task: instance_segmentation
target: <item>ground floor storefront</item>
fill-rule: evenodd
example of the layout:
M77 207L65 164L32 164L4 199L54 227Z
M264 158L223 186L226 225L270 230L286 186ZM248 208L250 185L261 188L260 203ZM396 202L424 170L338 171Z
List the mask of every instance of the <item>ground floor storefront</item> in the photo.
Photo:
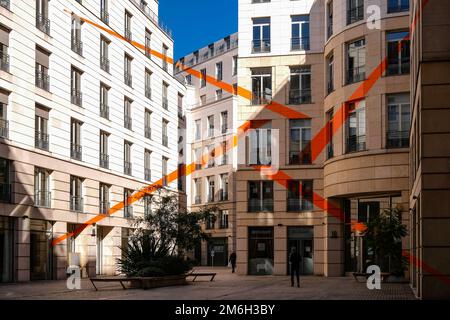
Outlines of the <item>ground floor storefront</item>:
M117 275L117 259L122 256L121 248L127 245L132 229L125 227L104 226L96 225L86 227L75 236L70 237L55 246L52 241L60 236L81 229L84 225L64 222L58 222L38 219L20 218L0 216L0 282L3 283L42 280L48 280L67 279L67 266L76 266L80 268L81 276L85 277L99 275Z

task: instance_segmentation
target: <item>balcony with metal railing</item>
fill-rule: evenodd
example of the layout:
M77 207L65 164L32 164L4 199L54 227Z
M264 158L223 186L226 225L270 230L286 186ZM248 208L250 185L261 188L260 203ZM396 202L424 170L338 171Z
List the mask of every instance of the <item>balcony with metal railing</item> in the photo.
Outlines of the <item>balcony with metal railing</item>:
M256 40L252 40L252 53L266 53L270 52L271 48L271 40L269 39L260 39Z
M49 134L45 133L46 132L35 131L35 147L42 150L48 151L49 149Z
M124 82L127 86L132 87L132 81L133 83L132 79L133 80L131 73L125 73L124 76Z
M35 198L34 200L35 206L40 207L50 208L51 206L51 192L38 190L38 191L35 192Z
M110 60L107 58L103 56L100 59L100 68L106 72L109 73L110 71Z
M0 0L0 6L8 10L10 10L10 0Z
M80 196L71 196L70 206L70 210L73 211L77 212L81 212L83 211L84 203L83 198Z
M82 107L82 95L81 91L77 90L72 90L71 95L71 103L80 107Z
M360 135L358 136L355 135L351 136L347 136L346 143L346 152L349 153L353 152L364 151L366 148L366 136L364 135Z
M0 182L0 202L4 202L8 203L11 202L11 194L12 196L11 188L11 184L2 182L1 184Z
M201 204L202 203L201 200L201 196L195 196L194 200L194 204Z
M172 31L161 21L156 13L152 11L150 7L146 4L145 3L140 1L141 0L131 0L144 14L144 15L155 23L159 28L162 31L169 37L172 39L173 38L172 33Z
M109 106L107 104L103 103L101 103L100 106L100 116L105 119L109 120Z
M328 80L327 83L327 94L329 94L333 92L334 90L334 85L333 81Z
M228 191L223 189L222 188L219 192L219 200L222 201L228 201Z
M310 50L310 38L308 37L294 37L292 38L291 39L291 51L305 50Z
M208 203L212 203L216 201L215 200L214 192L213 192L207 196L207 201Z
M124 214L124 218L128 218L129 219L133 218L133 206L130 204L126 204L123 209Z
M149 99L152 99L152 89L150 87L146 86L145 89L145 97Z
M145 138L150 139L151 139L152 135L152 128L148 126L145 126Z
M83 55L83 43L80 39L74 38L72 38L71 43L71 47L72 51L73 51L81 56Z
M82 146L78 144L72 143L71 144L71 158L77 160L81 161L82 159Z
M228 156L227 154L223 154L222 156L222 160L221 165L227 165L228 163Z
M309 144L304 150L300 151L290 151L289 154L289 164L292 165L304 165L311 164L311 148Z
M168 147L168 137L167 135L163 135L162 138L162 142L163 146Z
M162 108L166 110L168 110L168 106L169 106L168 102L168 98L167 97L163 97L162 100Z
M361 66L359 67L349 68L347 71L347 84L349 84L365 80L365 66Z
M327 27L327 39L329 39L333 34L333 25L329 20Z
M105 169L109 169L109 155L104 153L100 153L99 160L100 167L104 168Z
M108 201L100 201L99 206L99 210L101 214L108 214L109 212L110 206L110 202Z
M50 83L50 76L43 71L36 69L36 74L35 83L36 87L40 88L46 91L49 91Z
M290 212L298 212L312 210L313 208L312 202L311 200L303 199L287 199L287 211Z
M262 94L258 95L253 94L251 102L252 105L266 105L271 103L272 99L272 95L267 93L266 94Z
M151 169L147 168L145 168L144 171L144 179L147 181L151 181Z
M36 27L43 32L48 35L50 35L50 20L45 16L41 14L37 14L36 17Z
M124 115L124 127L129 130L132 130L132 118L128 115Z
M125 27L124 36L124 37L126 40L131 42L132 40L132 33L130 29L126 28Z
M292 87L289 91L289 104L294 104L294 105L311 103L311 89L292 89Z
M388 131L387 133L387 137L386 148L408 148L409 146L409 130L404 130L406 131Z
M9 72L10 68L10 59L9 55L3 52L0 56L0 70L2 70L6 72Z
M0 137L3 138L8 138L9 136L9 121L5 119L0 119Z
M363 20L364 16L364 6L363 4L356 7L348 9L347 12L347 25L354 23L358 21Z
M100 18L104 23L108 25L109 23L109 14L106 10L102 9L100 13Z
M274 207L273 203L274 203L273 199L262 199L264 200L258 199L249 199L248 202L248 212L273 212Z
M127 175L131 176L132 174L132 163L128 161L124 161L124 174Z

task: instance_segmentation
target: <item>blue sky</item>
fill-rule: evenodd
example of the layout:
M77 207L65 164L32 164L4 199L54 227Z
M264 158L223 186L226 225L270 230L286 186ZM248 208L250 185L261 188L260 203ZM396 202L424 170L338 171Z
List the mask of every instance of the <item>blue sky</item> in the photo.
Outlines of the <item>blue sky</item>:
M159 15L163 22L172 30L175 43L174 53L175 59L179 58L198 49L237 31L237 18L238 12L237 10L238 0L159 0Z

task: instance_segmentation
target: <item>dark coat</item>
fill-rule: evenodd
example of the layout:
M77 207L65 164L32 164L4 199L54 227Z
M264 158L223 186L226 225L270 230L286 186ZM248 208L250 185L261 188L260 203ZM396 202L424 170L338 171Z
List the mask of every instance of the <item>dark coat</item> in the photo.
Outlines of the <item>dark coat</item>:
M236 253L231 253L229 260L230 263L232 264L236 264Z
M291 252L289 257L289 261L291 265L292 268L297 269L300 267L301 258L298 252Z

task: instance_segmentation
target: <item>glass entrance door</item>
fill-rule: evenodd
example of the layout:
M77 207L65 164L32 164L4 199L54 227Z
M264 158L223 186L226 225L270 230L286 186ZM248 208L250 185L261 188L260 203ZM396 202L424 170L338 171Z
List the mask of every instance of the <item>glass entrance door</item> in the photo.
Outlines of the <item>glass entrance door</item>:
M292 227L288 229L287 261L287 274L290 275L289 256L292 248L295 247L301 258L300 269L300 274L307 275L311 275L314 273L313 252L313 227Z
M14 222L13 218L5 217L0 217L0 283L9 282L13 282L14 280Z
M97 243L96 262L96 274L99 275L103 274L103 238L104 240L103 228L99 227L97 227Z
M228 263L227 258L228 253L227 252L227 239L225 238L212 238L208 240L208 266L227 266ZM212 250L214 252L213 257L211 254Z
M273 228L264 228L257 227L253 228L249 228L249 240L248 253L249 257L248 268L248 273L251 275L269 275L273 274L274 262L274 233Z
M30 280L51 280L53 277L52 273L53 271L53 254L51 242L53 235L52 231L53 227L51 222L42 220L35 220L31 219L30 226Z

